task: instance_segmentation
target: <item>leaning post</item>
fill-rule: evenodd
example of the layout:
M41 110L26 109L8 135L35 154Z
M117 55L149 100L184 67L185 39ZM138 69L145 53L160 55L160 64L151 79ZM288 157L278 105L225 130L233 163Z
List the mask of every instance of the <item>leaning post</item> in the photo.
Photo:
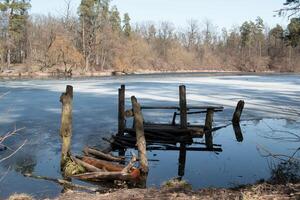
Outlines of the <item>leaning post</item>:
M187 110L186 93L186 87L184 85L180 85L182 86L179 86L179 98L180 114L180 124L182 129L187 129Z
M234 125L238 125L240 123L240 119L242 114L242 110L243 112L245 102L242 100L240 100L237 105L237 106L233 115L232 122Z
M62 104L61 124L60 130L60 134L62 142L61 159L61 167L62 171L64 169L66 164L70 158L71 139L72 137L72 111L73 91L73 87L69 85L66 88L66 92L61 94L60 101Z
M118 92L118 97L119 101L118 108L118 134L119 136L123 136L124 135L125 123L125 85L121 85L121 87Z
M133 111L134 115L134 127L136 132L136 136L138 151L139 160L141 169L143 174L147 174L149 170L148 167L148 163L146 149L146 141L144 133L143 118L140 105L137 101L136 97L132 96L131 98Z

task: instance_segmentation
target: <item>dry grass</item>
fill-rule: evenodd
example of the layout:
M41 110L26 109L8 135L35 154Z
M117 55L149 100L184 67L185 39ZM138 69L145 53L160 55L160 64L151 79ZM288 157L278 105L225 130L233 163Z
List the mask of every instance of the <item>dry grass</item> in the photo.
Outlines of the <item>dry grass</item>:
M60 196L57 200L83 200L87 199L92 200L112 200L116 199L121 200L130 199L134 200L151 199L182 200L189 199L200 199L217 200L221 199L254 200L285 199L300 200L300 184L272 185L265 183L260 184L251 186L247 186L242 188L230 189L216 189L214 188L195 191L184 186L187 184L179 184L177 181L175 184L173 183L165 185L162 189L126 189L115 191L117 192L102 194L92 194L76 192L70 191ZM172 185L174 185L175 189L172 189ZM183 186L180 190L179 185Z
M8 200L34 200L34 198L29 195L25 194L15 194L11 196L10 196Z

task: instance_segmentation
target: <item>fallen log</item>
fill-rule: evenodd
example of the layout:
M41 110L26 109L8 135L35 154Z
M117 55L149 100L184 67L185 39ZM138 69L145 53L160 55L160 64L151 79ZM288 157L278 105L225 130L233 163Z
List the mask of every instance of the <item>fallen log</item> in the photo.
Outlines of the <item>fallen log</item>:
M120 165L106 161L93 158L85 156L81 159L84 162L89 164L99 169L104 169L111 172L119 172L123 170L125 166L121 165Z
M84 153L88 156L88 155L92 155L98 158L103 159L110 161L114 161L118 162L123 161L126 159L123 157L117 157L107 153L105 153L99 150L94 149L89 147L85 147L84 149Z
M134 168L134 164L137 160L137 158L132 152L132 157L130 161L126 167L123 167L121 171L100 172L94 172L81 174L72 176L74 178L76 178L82 180L94 181L113 180L131 181L135 181L139 179L140 175L140 170L136 168Z
M75 157L71 156L71 159L79 165L80 165L86 169L87 171L92 172L99 172L104 171L100 169L81 160Z

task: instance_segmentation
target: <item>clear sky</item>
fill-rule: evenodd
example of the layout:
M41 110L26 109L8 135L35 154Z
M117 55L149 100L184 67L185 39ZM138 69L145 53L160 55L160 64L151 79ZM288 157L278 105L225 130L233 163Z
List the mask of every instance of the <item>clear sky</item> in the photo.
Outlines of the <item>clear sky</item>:
M220 28L225 27L229 28L233 25L238 25L247 20L253 20L260 15L269 26L273 26L277 24L286 25L288 19L280 17L274 17L274 11L282 7L285 0L113 0L111 5L116 5L121 13L122 14L128 11L133 23L138 22L151 21L155 22L166 21L171 21L178 27L184 27L189 19L195 19L200 22L207 19L211 20L216 25ZM64 9L65 5L64 0L31 0L32 4L31 13L40 14L46 14L50 13L58 16ZM76 13L80 0L72 0L72 6L74 13Z

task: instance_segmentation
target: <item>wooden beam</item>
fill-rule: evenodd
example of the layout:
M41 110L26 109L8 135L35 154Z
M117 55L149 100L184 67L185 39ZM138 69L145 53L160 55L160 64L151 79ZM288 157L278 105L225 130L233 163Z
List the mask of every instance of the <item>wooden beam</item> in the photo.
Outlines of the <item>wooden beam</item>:
M144 110L148 110L146 109L151 110L157 110L161 109L162 110L179 110L179 107L173 106L142 106L141 109Z
M186 129L187 127L187 110L186 93L186 87L184 85L180 85L182 86L179 86L179 98L180 114L180 125L182 129Z
M118 92L118 97L119 101L118 108L119 112L118 110L118 135L124 135L125 123L125 85L121 85L121 87Z
M221 106L222 107L212 106L190 106L192 107L187 107L188 110L198 110L196 109L201 110L213 109L216 110L222 110L225 108Z

